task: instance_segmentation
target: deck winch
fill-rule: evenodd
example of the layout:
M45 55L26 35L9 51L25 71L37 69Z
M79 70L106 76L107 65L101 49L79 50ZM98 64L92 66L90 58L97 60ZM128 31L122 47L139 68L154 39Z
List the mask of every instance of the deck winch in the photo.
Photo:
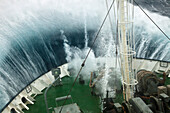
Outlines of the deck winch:
M138 83L137 87L137 91L143 95L146 96L157 94L157 87L160 85L164 85L166 79L166 75L164 72L163 77L163 78L162 80L157 77L155 73L148 71L144 70L140 70L139 72L138 70L137 77Z

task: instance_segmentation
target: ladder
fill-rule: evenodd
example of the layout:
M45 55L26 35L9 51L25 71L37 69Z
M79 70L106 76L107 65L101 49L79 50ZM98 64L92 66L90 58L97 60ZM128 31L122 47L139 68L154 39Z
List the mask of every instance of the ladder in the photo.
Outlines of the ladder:
M135 74L133 69L133 60L132 60L135 54L134 48L135 49L134 43L133 30L133 11L134 9L133 4L129 4L133 2L133 0L117 0L117 8L118 30L118 34L120 49L121 68L121 69L123 88L123 92L124 98L127 102L130 98L133 98L134 91L134 87L137 83L137 80L134 79Z

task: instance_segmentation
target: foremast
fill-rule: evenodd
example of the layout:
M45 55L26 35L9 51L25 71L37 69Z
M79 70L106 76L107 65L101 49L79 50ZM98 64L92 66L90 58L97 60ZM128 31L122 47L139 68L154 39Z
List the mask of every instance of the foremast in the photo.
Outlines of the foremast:
M118 31L118 35L120 50L121 68L122 79L123 87L123 95L125 100L127 101L131 98L133 98L134 94L134 87L137 83L137 81L135 79L135 73L133 69L134 65L133 65L134 63L133 58L135 54L134 36L133 35L133 25L134 11L133 0L116 0L117 6L117 17Z

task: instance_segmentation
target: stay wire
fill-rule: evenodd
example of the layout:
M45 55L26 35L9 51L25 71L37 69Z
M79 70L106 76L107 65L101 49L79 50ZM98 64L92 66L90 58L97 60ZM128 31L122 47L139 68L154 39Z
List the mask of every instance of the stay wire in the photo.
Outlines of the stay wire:
M87 57L86 55L85 59L83 63L85 63L87 59L87 58L89 55L93 47L96 40L97 39L100 32L108 16L113 5L115 0L113 0L113 1L104 19L96 35L91 47L88 53L87 52Z
M84 66L87 59L94 45L96 40L97 40L99 34L106 20L113 5L115 0L113 0L112 4L111 4L109 9L100 27L96 35L91 47L86 56L82 64L81 63L81 67L73 83L71 88L70 89L64 102L59 112L60 113L61 113L62 109L63 109L64 105L65 104L67 99L68 99L68 97L70 94L72 90L72 89L74 86L78 77L79 76L81 71Z
M170 40L170 39L166 33L156 24L153 20L143 9L135 0L133 0L134 2L143 12L152 22L153 23L154 23L157 28L163 33L166 38Z

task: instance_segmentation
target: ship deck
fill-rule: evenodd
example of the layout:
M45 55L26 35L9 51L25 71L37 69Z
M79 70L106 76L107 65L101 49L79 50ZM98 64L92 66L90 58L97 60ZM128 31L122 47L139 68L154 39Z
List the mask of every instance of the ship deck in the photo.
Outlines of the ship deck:
M81 84L77 81L70 95L71 95L74 103L78 103L77 104L84 113L101 113L100 101L99 97L91 95L91 90L88 84L90 82L86 81L87 82L83 85ZM53 87L50 88L47 94L47 99L49 108L52 108L48 111L52 112L56 106L55 98L65 96L69 93L68 92L70 89L75 78L73 77L67 77L69 76L62 78L62 84L64 85ZM36 101L34 105L28 105L29 109L30 107L29 111L25 110L23 111L26 113L46 113L45 101L44 100L44 95L39 95L35 97ZM62 101L56 104L59 106L61 106L62 105L64 101ZM71 103L71 100L68 99L66 103L67 104ZM43 94L45 91L44 89Z
M74 86L70 95L72 96L73 102L73 103L77 103L77 104L84 113L101 113L101 111L100 98L97 96L92 96L91 93L91 89L89 86L89 81L85 81L85 84L80 84L78 80L77 79L75 86ZM74 77L70 77L66 76L62 78L62 84L64 85L52 87L48 90L47 97L48 105L50 109L50 113L52 113L52 112L56 106L55 98L59 97L66 96L72 85L75 78ZM27 111L28 110L24 110L25 113L46 113L45 101L44 100L44 95L39 95L35 97L36 101L34 104L35 105L28 105L28 107L31 108ZM115 97L114 102L119 102L120 104L123 100L123 98L122 93L118 93L120 94L116 94L116 99ZM170 83L170 78L167 77L165 84L165 85L169 85ZM64 101L62 101L56 104L59 106L61 106L62 105ZM67 104L71 104L71 100L68 99L66 103ZM163 76L161 75L157 75L161 78ZM43 94L45 91L46 90L43 90Z

